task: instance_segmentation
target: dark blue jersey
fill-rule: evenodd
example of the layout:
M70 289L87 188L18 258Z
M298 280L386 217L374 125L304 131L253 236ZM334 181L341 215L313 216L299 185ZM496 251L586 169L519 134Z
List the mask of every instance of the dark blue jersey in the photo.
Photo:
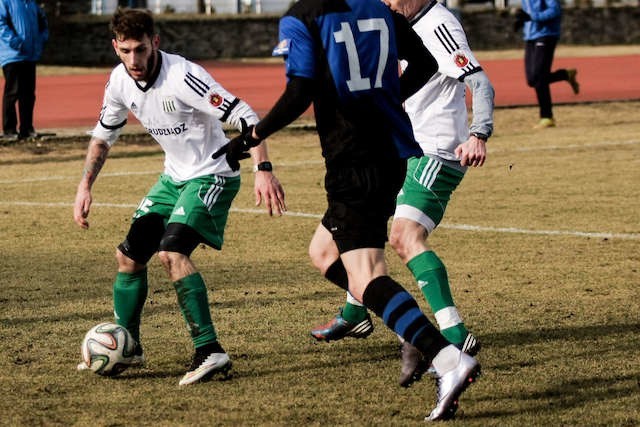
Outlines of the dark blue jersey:
M398 47L404 43L418 50L426 50L403 17L394 13L379 0L300 0L280 20L280 41L273 54L285 56L287 77L313 80L313 101L318 131L327 165L352 165L383 161L391 156L406 158L423 154L414 137L409 119L403 109L398 61L402 56Z

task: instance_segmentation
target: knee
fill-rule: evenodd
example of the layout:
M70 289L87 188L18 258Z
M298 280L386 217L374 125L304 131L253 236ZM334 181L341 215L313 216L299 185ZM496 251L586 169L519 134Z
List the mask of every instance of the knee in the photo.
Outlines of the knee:
M331 251L326 248L321 248L311 245L308 252L312 265L317 269L324 275L328 268L339 258L339 254L336 252L335 254Z
M404 263L408 262L416 255L428 249L427 239L428 233L425 227L413 221L401 219L393 222L389 235L389 243Z
M406 240L404 237L404 229L401 227L392 227L389 236L389 243L394 250L403 260L407 254L407 249Z
M145 268L145 265L137 262L130 258L118 249L116 251L116 258L118 266L118 271L126 273L134 273L139 271Z
M167 251L159 251L158 254L158 258L163 266L167 271L171 271L172 265L173 267L176 263L177 259L176 261L175 253Z
M538 77L534 76L530 76L528 77L527 78L527 85L532 88L534 88L539 85L540 80Z

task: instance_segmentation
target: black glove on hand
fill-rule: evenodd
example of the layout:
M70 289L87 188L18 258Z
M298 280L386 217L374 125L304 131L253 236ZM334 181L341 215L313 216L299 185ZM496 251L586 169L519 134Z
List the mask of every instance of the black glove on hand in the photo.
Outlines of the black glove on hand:
M253 138L252 134L255 125L247 126L245 119L240 118L242 130L241 134L231 140L212 155L212 158L216 159L224 154L227 162L233 171L236 171L240 169L240 165L239 161L251 157L247 150L260 144L262 140Z
M530 15L523 10L521 9L517 9L515 15L515 20L513 26L514 33L520 30L523 26L526 21L530 21L531 19Z

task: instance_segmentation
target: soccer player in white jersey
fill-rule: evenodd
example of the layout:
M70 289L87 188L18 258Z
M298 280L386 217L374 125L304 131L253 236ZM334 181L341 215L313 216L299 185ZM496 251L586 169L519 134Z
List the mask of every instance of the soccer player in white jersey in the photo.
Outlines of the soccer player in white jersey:
M211 318L205 282L190 258L195 247L203 243L219 250L223 243L223 233L231 204L240 187L239 162L228 163L225 158L214 159L210 156L228 142L222 128L223 121L243 130L258 121L258 117L248 104L229 93L201 67L179 56L159 51L159 36L155 33L153 17L147 9L117 9L111 21L112 45L122 63L113 70L106 88L99 120L92 133L82 178L78 186L74 207L74 220L82 229L90 227L87 219L92 201L91 188L131 111L165 152L164 171L135 211L130 229L124 241L118 246L116 254L118 270L113 287L115 321L129 330L137 342L134 364L144 363L144 357L140 340L140 317L147 294L147 263L156 251L176 290L179 305L194 343L195 352L190 369L178 383L184 385L206 380L218 373L227 373L231 366L230 359L220 344ZM264 142L250 150L255 172L254 190L257 205L263 201L269 214L282 214L286 209L283 189L273 173Z
M486 158L486 143L493 130L494 91L490 81L471 51L462 26L452 13L435 0L384 0L391 8L407 17L427 48L437 60L439 70L418 92L405 101L405 108L411 120L415 136L424 153L424 157L409 159L406 178L397 199L390 235L390 243L414 276L425 298L430 305L443 335L462 350L473 355L479 351L479 342L466 328L452 298L445 266L428 244L427 239L441 221L450 197L461 181L468 167L482 166ZM366 309L347 292L347 302L336 317L326 324L313 329L310 334L319 340L337 340L348 336L363 338L372 333L373 325ZM423 373L419 352L406 341L402 349L403 363L400 384L407 387ZM338 254L321 253L316 256L314 263L328 278L337 276L329 269ZM465 99L465 84L471 89L473 118L469 126Z

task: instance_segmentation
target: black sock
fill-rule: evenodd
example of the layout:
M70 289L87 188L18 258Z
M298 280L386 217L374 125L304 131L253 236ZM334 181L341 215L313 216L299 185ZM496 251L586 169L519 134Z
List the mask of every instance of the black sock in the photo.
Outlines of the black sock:
M348 292L348 275L341 258L338 258L327 270L325 273L325 278L338 286Z

